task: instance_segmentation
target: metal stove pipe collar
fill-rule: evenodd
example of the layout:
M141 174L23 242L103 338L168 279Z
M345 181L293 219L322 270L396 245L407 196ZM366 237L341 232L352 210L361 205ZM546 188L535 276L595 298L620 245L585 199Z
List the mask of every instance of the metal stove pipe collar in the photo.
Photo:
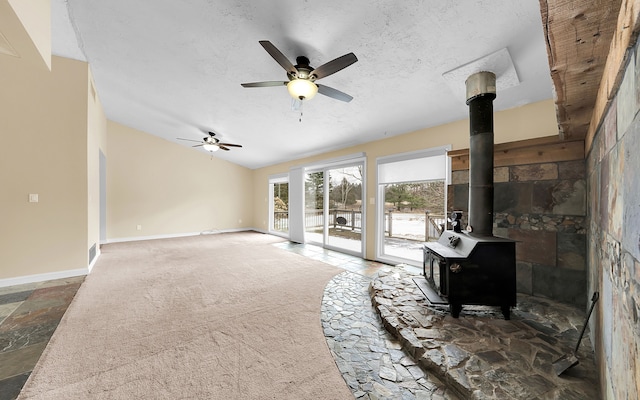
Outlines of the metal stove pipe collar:
M466 103L467 105L476 98L481 96L490 98L493 100L496 96L496 75L492 72L486 71L482 71L469 76L465 82L466 86Z

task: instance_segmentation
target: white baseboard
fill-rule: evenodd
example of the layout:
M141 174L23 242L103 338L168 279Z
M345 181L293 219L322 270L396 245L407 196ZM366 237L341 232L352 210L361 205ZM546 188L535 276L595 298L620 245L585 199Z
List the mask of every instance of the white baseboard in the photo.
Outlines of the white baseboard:
M278 237L289 240L289 235L284 233L276 232L272 232L264 231L263 233Z
M52 280L68 278L90 274L101 254L99 247L96 250L96 255L90 264L85 268L52 272L47 273L30 275L11 278L0 279L0 287L4 287Z
M253 228L237 228L235 229L211 230L199 232L172 234L159 235L116 238L107 239L103 244L137 241L164 239L204 235L208 235L224 233L229 233L247 231L258 231Z
M0 287L4 287L25 284L53 280L73 277L87 275L90 270L88 267L79 269L60 271L16 277L12 278L0 279Z
M78 276L87 275L91 272L101 254L100 248L98 246L96 255L87 268L59 271L47 273L30 275L11 278L0 279L0 287L4 287L32 283ZM216 234L223 233L228 233L248 231L254 231L260 233L273 235L273 233L257 228L240 228L236 229L214 230L194 233L174 234L123 238L107 239L106 243L114 243L136 241L173 238L181 237ZM282 235L274 235L279 236L286 237Z
M275 232L276 231L273 232L266 230L258 228L251 228L248 230L254 231L258 233L266 234L274 236L283 238L289 240L289 236L287 233Z

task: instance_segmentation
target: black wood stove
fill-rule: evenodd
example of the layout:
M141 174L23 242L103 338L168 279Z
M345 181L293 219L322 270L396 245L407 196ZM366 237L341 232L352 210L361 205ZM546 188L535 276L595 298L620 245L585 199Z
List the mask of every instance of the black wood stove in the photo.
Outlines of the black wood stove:
M425 293L430 302L437 304L449 304L452 316L456 319L459 315L463 304L474 305L500 306L505 319L510 319L510 308L516 305L515 241L491 236L476 236L467 232L444 231L438 241L426 243L424 249L423 273L428 283L439 293Z
M510 308L516 305L516 264L515 241L493 236L493 145L494 141L493 124L493 107L492 102L495 98L495 75L490 72L479 72L469 77L466 82L468 103L470 115L469 179L469 224L464 231L460 225L461 212L452 213L452 222L453 230L445 230L437 242L428 242L424 246L423 272L427 281L416 281L431 303L440 304L449 304L452 316L458 318L463 305L477 305L500 306L506 320L510 318Z

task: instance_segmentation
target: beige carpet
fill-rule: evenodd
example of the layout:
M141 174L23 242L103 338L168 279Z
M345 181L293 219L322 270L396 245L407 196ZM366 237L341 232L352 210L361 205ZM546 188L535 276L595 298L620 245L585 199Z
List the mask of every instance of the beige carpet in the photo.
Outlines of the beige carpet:
M342 270L277 248L270 244L282 240L272 236L250 232L236 233L105 245L94 269L81 287L20 395L21 399L354 399L329 352L321 327L320 312L323 289L330 279Z

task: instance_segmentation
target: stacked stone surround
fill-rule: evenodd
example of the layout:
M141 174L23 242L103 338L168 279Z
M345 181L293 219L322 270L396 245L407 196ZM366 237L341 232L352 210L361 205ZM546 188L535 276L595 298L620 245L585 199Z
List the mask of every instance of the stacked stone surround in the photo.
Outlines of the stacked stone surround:
M601 300L592 327L592 335L603 389L602 398L611 399L640 399L640 118L638 111L640 104L640 54L637 45L630 52L623 79L615 97L611 101L587 154L588 210L589 237L587 262L589 291L599 291Z
M579 159L571 160L566 153L560 154L555 161L545 150L540 149L540 163L528 157L511 159L507 164L494 168L494 235L516 240L517 278L517 292L525 294L550 298L565 303L582 306L587 303L586 238L588 225L586 217L586 166L581 154ZM461 210L466 212L462 226L466 226L466 213L468 209L468 168L452 171L452 183L448 188L448 211ZM537 153L535 143L524 141L521 145L527 148L527 154Z

